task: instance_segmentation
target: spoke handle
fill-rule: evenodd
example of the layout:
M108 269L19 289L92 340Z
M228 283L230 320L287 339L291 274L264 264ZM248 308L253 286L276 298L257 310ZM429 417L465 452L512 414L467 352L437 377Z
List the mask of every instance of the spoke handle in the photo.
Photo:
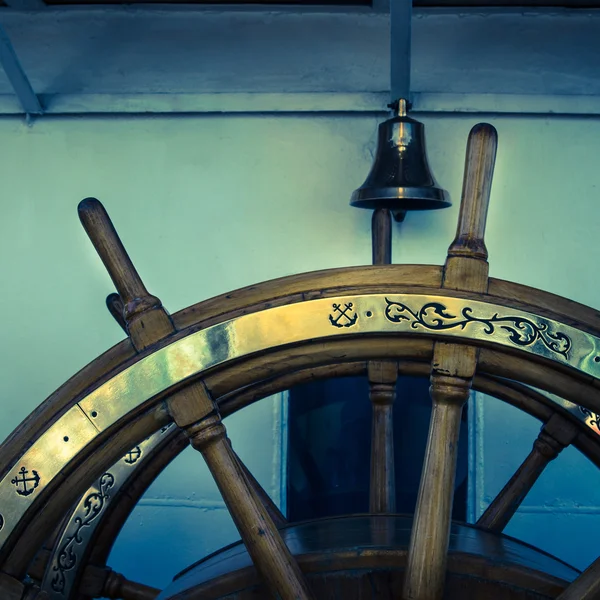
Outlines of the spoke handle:
M122 312L123 320L119 318L118 300L113 296L109 296L107 303L109 310L129 335L135 348L140 351L175 332L175 327L159 299L148 292L124 247L103 205L96 198L87 198L78 205L78 213L81 222L116 287L123 308Z
M487 251L484 241L484 236L497 148L497 131L491 124L481 123L473 127L468 137L463 185L459 217L456 236L448 251L448 256L459 256L487 260Z
M80 220L84 228L108 272L122 300L125 305L135 300L149 296L148 292L121 241L107 212L101 202L94 198L86 198L78 205L78 212Z

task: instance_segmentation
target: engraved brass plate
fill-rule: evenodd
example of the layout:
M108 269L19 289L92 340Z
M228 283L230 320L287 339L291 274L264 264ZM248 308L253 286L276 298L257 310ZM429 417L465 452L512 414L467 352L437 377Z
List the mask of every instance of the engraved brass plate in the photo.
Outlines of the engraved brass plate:
M14 527L25 511L36 499L39 493L53 478L60 476L60 472L64 465L82 450L98 433L96 429L78 406L74 406L41 435L21 459L5 477L0 484L0 518L2 522L0 533L2 541Z
M83 558L94 533L120 489L140 465L144 463L155 447L163 440L166 433L173 425L168 425L152 435L126 453L123 457L102 475L83 495L73 511L54 548L41 584L41 590L47 594L48 600L64 600L70 597L75 583L81 574L81 570L85 565Z
M312 300L273 308L239 317L194 333L169 345L142 359L90 393L38 439L0 484L0 545L4 543L19 520L41 491L96 433L110 427L138 406L184 380L193 377L218 364L285 345L349 335L424 335L468 341L485 342L548 358L595 377L600 377L600 339L569 326L526 312L484 302L449 297L411 294L395 295L376 294ZM27 496L18 495L12 479L32 478L34 470L40 475L34 492ZM77 442L64 447L63 436L72 436ZM76 428L69 423L69 418L81 422ZM75 434L81 429L81 438Z

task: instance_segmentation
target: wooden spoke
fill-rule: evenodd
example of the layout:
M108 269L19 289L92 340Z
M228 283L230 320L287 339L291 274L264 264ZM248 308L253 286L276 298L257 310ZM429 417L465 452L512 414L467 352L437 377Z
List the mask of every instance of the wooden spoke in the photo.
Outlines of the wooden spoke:
M113 600L153 600L159 595L160 590L135 582L128 580L127 578L107 567L98 567L94 565L88 565L85 570L79 590L80 595L93 598L107 598Z
M168 398L167 406L176 424L185 431L193 447L201 452L211 472L252 559L270 591L284 600L307 600L313 597L302 573L279 534L273 521L251 484L229 442L216 405L202 382L190 386ZM101 203L95 199L88 199L79 204L79 214L84 227L108 271L125 306L124 317L129 335L135 348L140 351L176 332L174 325L159 299L149 294L119 238L109 217Z
M395 512L396 499L394 457L393 416L393 404L396 394L396 383L398 375L398 363L394 361L371 361L368 365L368 375L372 408L371 461L370 484L370 513L388 513Z
M80 202L78 209L80 219L88 235L111 277L124 306L124 319L127 325L127 329L135 348L139 351L174 332L175 328L169 316L163 307L159 299L148 292L117 234L109 217L101 203L92 197Z
M430 391L433 405L427 445L410 543L403 595L406 600L441 600L443 593L446 569L459 434L462 409L469 395L478 357L476 348L468 346L437 342L434 347ZM447 289L481 292L487 292L488 273L487 252L483 238L497 144L497 133L491 125L479 124L471 130L468 141L464 180L457 234L449 249L445 265L442 286Z
M285 525L288 521L268 494L255 478L232 448L232 451L238 461L241 469L253 490L264 506L273 522L278 527Z
M242 469L251 486L253 487L256 494L260 498L276 526L279 527L287 523L287 520L276 505L247 468L237 455L236 455ZM113 317L127 334L127 324L124 317L124 306L119 294L113 293L108 296L106 300L107 308Z
M313 598L311 593L297 564L289 552L264 506L249 483L237 457L233 452L217 410L206 417L206 405L216 406L206 390L197 385L172 396L169 401L169 408L177 424L184 429L195 449L202 453L255 565L272 591L276 592L284 600Z
M372 409L370 486L370 513L388 513L395 512L395 485L393 421L393 404L396 394L396 383L398 375L398 365L396 361L372 361L368 363L369 392ZM372 218L372 261L374 265L390 264L392 259L392 217L390 209L381 208L374 210Z
M538 437L535 441L531 452L477 522L477 526L496 532L502 532L513 516L532 487L549 463L557 457L562 450L574 441L578 434L578 428L558 414L554 414L548 422L542 428Z
M600 558L598 558L570 585L558 596L557 600L598 600L600 597Z

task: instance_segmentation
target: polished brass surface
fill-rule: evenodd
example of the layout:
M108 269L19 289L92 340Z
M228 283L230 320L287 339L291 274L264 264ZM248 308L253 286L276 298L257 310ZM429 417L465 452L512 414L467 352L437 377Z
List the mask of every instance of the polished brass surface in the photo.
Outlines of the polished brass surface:
M0 539L3 543L20 518L36 499L40 492L51 480L60 475L61 469L93 439L97 436L98 431L77 404L62 416L41 435L7 474L0 484Z
M388 208L397 216L408 210L421 210L445 208L451 205L448 193L438 186L432 174L427 160L425 144L424 125L406 115L405 104L401 103L398 116L387 120L379 125L377 149L373 165L364 183L352 194L351 205L361 208L375 209Z
M251 354L291 344L348 335L426 335L460 341L498 345L553 360L594 377L600 377L600 339L575 328L527 312L485 302L442 296L410 294L388 295L375 294L312 300L269 309L241 316L194 333L158 350L119 373L83 398L38 438L0 482L0 544L4 544L20 519L50 481L96 436L148 400L216 365Z

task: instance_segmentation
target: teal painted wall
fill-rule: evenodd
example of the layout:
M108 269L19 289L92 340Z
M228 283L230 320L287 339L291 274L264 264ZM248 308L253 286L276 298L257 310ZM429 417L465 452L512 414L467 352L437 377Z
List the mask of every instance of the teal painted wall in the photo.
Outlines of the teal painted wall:
M0 169L2 218L0 222L0 267L5 292L0 296L2 320L1 437L5 436L51 392L84 365L123 337L103 306L112 286L75 215L78 201L90 194L103 200L146 284L172 312L195 302L241 286L284 275L329 267L363 264L370 262L370 214L348 207L349 195L363 180L370 166L378 118L371 116L256 116L149 118L45 118L30 127L13 118L0 119L0 137L4 148ZM599 119L488 118L498 128L500 143L487 232L492 276L526 283L597 307L596 248L600 218ZM201 459L187 451L153 485L128 523L112 554L111 566L132 578L163 587L179 569L237 537ZM508 532L549 550L579 567L587 566L600 549L589 534L599 522L599 474L572 451L567 451L544 474ZM395 228L394 262L442 264L456 225L467 134L476 117L426 117L429 158L438 181L451 192L455 206L442 212L413 214ZM528 452L539 428L531 419L496 401L485 399L481 422L477 423L481 447L475 472L478 490L476 511L480 512ZM282 445L281 399L275 398L229 420L233 444L264 486L281 502ZM151 570L140 565L153 554Z

